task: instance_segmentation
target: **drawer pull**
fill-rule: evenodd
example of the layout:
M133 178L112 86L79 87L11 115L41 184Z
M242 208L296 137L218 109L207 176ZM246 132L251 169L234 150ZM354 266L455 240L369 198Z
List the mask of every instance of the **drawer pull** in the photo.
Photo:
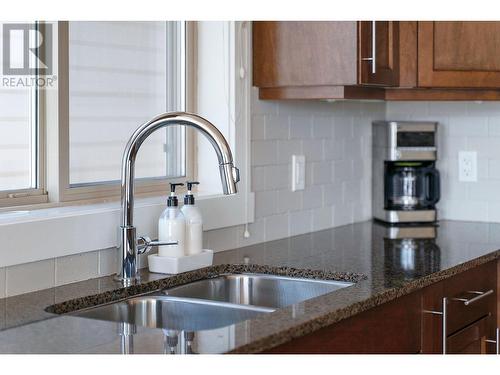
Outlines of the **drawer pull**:
M424 310L423 312L425 313L442 316L442 354L447 354L447 317L448 313L447 311L448 299L449 298L446 297L442 298L442 311L428 310Z
M497 355L500 354L500 328L497 328L496 331L496 339L494 340L489 339L485 340L488 343L496 344L496 353Z
M475 291L468 291L467 293L477 295L474 297L469 299L467 298L453 298L454 301L459 301L463 302L465 306L467 306L480 300L493 293L495 293L494 292L493 288L485 292Z

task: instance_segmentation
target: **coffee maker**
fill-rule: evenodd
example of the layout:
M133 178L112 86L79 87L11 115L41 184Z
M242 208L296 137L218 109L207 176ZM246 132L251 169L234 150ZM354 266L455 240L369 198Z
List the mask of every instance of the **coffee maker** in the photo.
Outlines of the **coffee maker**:
M372 208L374 218L390 224L407 223L431 223L437 221L436 204L440 198L440 177L439 172L436 168L437 150L437 122L395 121L375 121L373 125L373 175Z

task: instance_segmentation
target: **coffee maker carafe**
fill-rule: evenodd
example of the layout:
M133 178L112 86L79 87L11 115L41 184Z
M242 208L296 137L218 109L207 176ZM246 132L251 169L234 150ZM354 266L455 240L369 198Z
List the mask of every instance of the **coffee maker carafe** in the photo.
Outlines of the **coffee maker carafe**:
M399 210L433 209L435 204L439 201L440 196L439 171L434 168L432 164L421 162L395 162L386 164L386 204L388 209Z
M436 137L437 123L427 122L373 122L373 213L375 218L389 223L412 223L433 222L437 220L435 204L440 200L440 180L439 171L435 168L436 158Z

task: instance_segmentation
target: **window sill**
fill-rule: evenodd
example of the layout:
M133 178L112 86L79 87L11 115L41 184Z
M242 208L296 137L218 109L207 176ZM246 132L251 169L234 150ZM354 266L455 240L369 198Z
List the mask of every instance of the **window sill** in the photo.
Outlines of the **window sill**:
M16 210L0 213L0 237L3 241L0 250L0 267L8 266L109 248L117 245L117 229L119 221L121 207L118 201L103 203L54 207L32 210ZM209 230L238 225L253 221L254 194L250 192L246 198L244 193L232 196L212 195L202 195L197 199L197 203L203 215L204 221L204 230ZM165 208L166 196L156 196L145 198L136 198L134 214L135 223L139 235L157 236L157 219Z

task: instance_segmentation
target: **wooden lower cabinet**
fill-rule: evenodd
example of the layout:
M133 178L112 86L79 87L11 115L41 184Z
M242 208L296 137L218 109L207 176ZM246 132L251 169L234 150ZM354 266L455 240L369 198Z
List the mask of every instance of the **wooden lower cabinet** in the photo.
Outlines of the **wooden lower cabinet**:
M447 354L484 354L493 353L488 342L487 342L489 334L489 324L490 316L486 316L453 334L447 338Z
M353 353L366 354L389 353L399 353L404 354L420 352L420 304L419 293L408 295L360 314L308 335L298 338L268 351L268 353L283 354L299 353L308 354L332 353L345 354Z
M499 322L497 315L497 309L500 304L497 275L500 270L500 262L493 261L464 272L420 290L359 314L335 324L276 347L265 352L279 354L408 354L416 353L431 354L443 354L443 342L446 346L446 354L492 354L496 352L495 337ZM443 337L443 317L446 317L446 330ZM443 305L447 305L443 316Z

